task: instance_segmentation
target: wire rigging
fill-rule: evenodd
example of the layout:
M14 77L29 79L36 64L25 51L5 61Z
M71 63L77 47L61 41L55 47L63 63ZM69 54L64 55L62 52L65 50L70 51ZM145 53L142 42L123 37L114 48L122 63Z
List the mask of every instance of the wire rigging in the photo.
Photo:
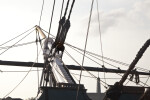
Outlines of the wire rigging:
M98 0L96 0L97 2L97 14L99 27L99 31L100 39L101 51L103 64L104 66L104 57L103 54L104 56L103 49L102 36L100 35L102 34L101 29L100 19L99 8Z
M149 75L144 85L144 87L147 83L150 77Z
M113 67L117 68L117 67L109 63L105 62L107 64L111 65ZM117 73L116 74L122 77L122 75ZM135 83L135 82L128 79L130 81ZM140 82L144 84L141 80ZM94 57L91 55L90 55L90 56ZM146 85L148 86L147 83ZM86 55L85 57L87 57ZM99 59L98 57L97 59ZM143 86L142 84L141 86ZM78 51L78 53L79 53L79 52ZM100 60L101 60L101 59L100 58ZM139 85L140 85L140 84L139 83Z
M5 72L3 73L8 72L9 74L9 72L11 73L16 72L14 73L19 72L29 72L27 71L7 71L3 70L5 71L1 70L0 71L1 73ZM31 71L34 72L38 70L35 70L31 70L30 73ZM39 71L43 71L41 70L39 70Z
M3 54L11 48L21 41L33 32L35 30L33 30L30 32L18 41L8 48L2 52L0 54L1 56Z
M50 34L52 22L53 21L53 17L55 6L55 0L53 2L53 7L51 17L49 30L48 39Z
M115 60L107 57L103 57L105 59L111 61L125 66L129 66L129 64ZM97 56L96 59L102 61L101 59L97 58L98 57L102 57L101 55L96 54L89 51L86 51L86 54L90 55L94 57ZM74 46L67 43L65 43L65 44L73 49L74 47L74 51L76 49L83 52L84 50ZM146 69L139 67L136 66L138 69L146 72L150 72L148 71L150 70ZM118 69L119 68L120 70L120 68L116 66L105 61L104 60L105 63ZM55 36L51 34L51 35L53 38L54 40L55 38ZM42 30L47 33L49 33L43 29Z
M94 77L97 81L97 77L85 69L85 68L81 66L82 65L78 63L80 62L77 62L65 49L65 53L76 63L78 64L76 65L78 65L84 70L88 73L89 73L89 75L93 76L93 79ZM101 82L108 85L108 84L101 80L100 79ZM105 85L101 84L105 87L106 89ZM80 74L79 73L79 75L80 75Z
M6 44L19 37L26 33L34 28L35 28L35 26L31 28L22 33L15 37L1 44L0 46L2 46Z
M93 78L93 77L85 75L82 75L82 77L84 77ZM120 78L106 78L107 79L122 79ZM71 73L71 74L80 76L80 74ZM139 77L142 78L148 78L146 77ZM101 78L101 79L105 79L105 78Z
M84 49L84 53L82 61L82 65L81 66L83 67L84 62L84 58L87 44L88 37L90 25L92 13L94 0L92 0L90 13L88 25L86 37L85 45ZM82 72L82 68L81 69L79 81L79 84L77 92L76 100L78 99L78 94L80 85Z
M103 57L105 59L111 61L125 66L129 66L131 64L129 64L115 60L107 57ZM99 57L102 57L101 55L96 54L89 51L86 51L86 54ZM67 46L71 47L83 52L84 50L77 47L71 45L67 43L65 43ZM138 69L149 72L149 70L148 69L140 68L142 67L137 67ZM98 58L98 59L102 61L102 60ZM106 61L103 62L108 63ZM112 66L114 66L113 64ZM116 68L117 68L117 67L116 66Z
M98 60L102 61L102 60L96 57L91 54L86 54ZM87 56L84 56L91 60L97 63L97 64L102 66L102 65L94 60ZM105 63L118 69L118 67L111 64L105 61L104 60ZM74 48L70 46L68 46L79 53L83 55L82 53L78 51Z
M100 19L99 8L98 0L96 0L97 6L97 15L98 19L99 31L100 40L101 52L102 56L103 70L105 71L104 59L103 56L104 55L103 50L102 38L101 31ZM104 78L105 78L107 78L105 76L105 72L104 73ZM98 78L99 76L99 71L98 73ZM106 83L106 79L105 80Z
M2 98L5 98L15 90L26 78L32 70L33 67L36 62L38 57L36 57L35 61L34 62L29 70L20 82L7 94ZM41 49L38 54L39 57L39 55L40 53L42 49Z
M64 0L62 2L61 12L60 14L60 18L61 20L63 10L64 4Z
M116 63L126 66L130 65L125 63L124 63L110 58L106 57L103 58L105 59ZM97 58L98 57L103 57L100 55L96 54L89 51L86 51L86 55L87 54L95 58L95 56L97 56L96 59L102 61L101 59ZM71 45L67 43L65 43L66 45L70 47L76 51L78 50L81 51L83 52L84 50L77 47ZM120 68L116 66L105 61L104 60L105 63L118 69L119 68L120 70ZM143 71L144 69L145 72L149 72L149 70L147 69L145 69L138 67L137 68ZM54 37L51 33L51 35L53 38L54 39L55 39L55 35ZM42 30L47 33L49 33L43 29ZM75 50L76 48L77 50ZM80 54L81 54L81 53L80 52Z
M15 90L24 80L28 75L30 71L32 68L32 67L30 69L20 82L7 94L2 98L5 98ZM31 65L33 66L35 65Z
M21 44L15 45L11 48L16 47L27 45L31 44L36 43L36 41L32 41L30 42L23 43ZM3 47L0 47L0 50L7 49L11 47L12 46L7 46Z
M117 63L125 65L125 63L117 61L113 59L106 57L104 57L104 59L116 62ZM81 51L85 51L81 49L71 45L67 43L64 43L70 47L80 50ZM88 51L85 52L88 54L90 54L95 56L102 57L102 56L96 54ZM114 67L119 68L115 66L106 62L104 62ZM43 29L42 30L47 33L49 33ZM55 39L55 36L51 35L54 39ZM121 75L117 74L120 76L123 76ZM132 80L131 82L133 82ZM98 59L99 59L99 58L98 57ZM141 83L142 83L142 82L141 81ZM142 86L142 85L141 84L141 86ZM148 85L147 84L147 86L148 86Z
M68 17L68 21L70 18L71 14L73 6L74 6L75 0L73 0L70 11Z
M85 57L99 65L101 66L103 65L99 63L92 59L86 55L85 56ZM69 48L71 48L80 54L82 55L84 54L79 51L71 47Z
M44 0L43 1L41 11L39 22L39 27L41 24L41 20L43 12L44 4Z
M64 15L65 18L68 8L68 7L70 0L67 1L65 12Z
M36 30L36 40L37 52L37 64L38 62L38 58L39 60L38 53L38 40L39 42L38 38L40 38L38 33L37 32ZM37 75L38 87L38 92L39 90L39 86L40 88L39 81L39 70L37 66Z

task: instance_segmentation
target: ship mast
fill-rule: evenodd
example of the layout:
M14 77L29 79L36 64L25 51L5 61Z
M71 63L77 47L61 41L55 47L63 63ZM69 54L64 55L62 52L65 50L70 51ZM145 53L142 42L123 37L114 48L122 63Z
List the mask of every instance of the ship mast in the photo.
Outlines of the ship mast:
M140 59L143 55L147 48L149 47L150 43L150 39L148 39L139 51L136 56L132 63L130 65L127 71L125 72L120 81L115 83L114 86L110 87L106 93L106 95L104 99L105 100L109 99L112 100L119 100L121 94L123 89L123 84L127 78L131 71L134 71L132 70L136 67L135 66ZM141 99L139 100L143 100L145 94L146 96L148 92L149 94L149 89L148 89ZM139 82L138 80L137 82Z

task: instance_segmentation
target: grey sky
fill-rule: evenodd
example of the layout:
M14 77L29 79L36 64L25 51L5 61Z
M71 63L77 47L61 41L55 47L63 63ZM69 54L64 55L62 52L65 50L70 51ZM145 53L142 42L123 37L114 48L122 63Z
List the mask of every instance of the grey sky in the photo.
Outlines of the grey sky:
M146 40L150 38L150 1L148 0L99 0L100 16L101 27L103 46L104 56L108 57L128 63L132 62L137 52L141 47ZM39 23L40 12L42 3L42 0L0 0L0 12L1 14L0 19L1 35L0 44L20 34L30 28ZM76 0L74 8L71 17L71 27L67 36L66 42L81 48L84 48L85 37L87 30L87 26L89 15L91 0ZM37 72L32 72L27 78L10 96L26 98L36 96L37 92ZM36 56L36 45L32 45L28 47L24 47L13 49L2 55L0 60L17 60L34 61ZM16 74L12 73L0 73L0 80L4 80L0 84L0 98L2 97L12 90L20 81L24 77L25 73L20 73ZM96 8L96 3L94 3L94 7L93 12L92 19L89 36L88 45L87 50L100 54L101 54L100 49L98 28ZM42 18L41 23L41 27L48 31L51 12L52 4L52 0L45 0L45 4ZM61 3L60 0L56 2L56 8L54 15L54 19L51 32L54 35L56 35L60 11L60 5ZM150 57L150 48L146 52L143 59L138 63L138 66L148 69L150 65L149 61ZM0 70L30 70L26 68L22 68L14 67L12 68L8 67L0 66ZM96 85L95 81L94 83L91 82L87 85L88 91L95 91ZM72 55L81 62L82 57L78 55L71 51ZM32 34L30 37L23 41L30 41L35 40L35 34ZM72 61L67 62L69 58L65 54L63 58L66 63L72 64L74 62ZM99 66L97 65L86 61L84 65ZM82 83L88 83L88 81L83 79ZM70 50L67 46L65 50ZM42 61L42 56L40 56L40 61ZM103 74L100 74L102 78L103 78ZM106 77L110 77L108 74Z

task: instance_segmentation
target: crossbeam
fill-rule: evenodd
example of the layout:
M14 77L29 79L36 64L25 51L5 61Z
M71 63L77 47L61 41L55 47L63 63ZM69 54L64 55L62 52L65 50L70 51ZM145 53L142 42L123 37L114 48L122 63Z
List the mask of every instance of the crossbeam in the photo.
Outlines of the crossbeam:
M6 65L13 66L28 67L36 67L43 68L44 67L44 63L39 63L29 62L25 62L11 61L4 61L0 60L0 65ZM113 69L103 68L91 67L83 66L83 69L84 67L83 72L84 70L85 68L85 70L90 71L100 72L115 73L123 73L123 75L126 71L127 70ZM81 67L80 66L72 65L66 65L67 68L71 70L81 70ZM150 73L146 72L141 72L137 71L138 74L141 75L150 75ZM130 74L134 73L135 72L131 71Z

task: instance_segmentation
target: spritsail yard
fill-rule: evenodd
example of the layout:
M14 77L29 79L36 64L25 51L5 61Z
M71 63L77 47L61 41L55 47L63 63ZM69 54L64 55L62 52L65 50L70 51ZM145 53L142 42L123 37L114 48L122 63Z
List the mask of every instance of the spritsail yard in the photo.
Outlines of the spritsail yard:
M90 12L87 25L86 39L84 49L81 49L70 44L65 42L66 37L69 33L70 25L70 20L75 1L75 0L69 1L71 0L63 1L61 7L60 5L61 10L58 28L56 33L56 37L51 34L51 29L53 21L53 15L55 11L55 0L53 2L52 11L50 19L50 23L49 32L45 31L40 24L42 16L42 12L44 5L44 0L43 0L43 4L40 17L39 26L37 25L27 31L8 41L0 45L2 50L1 55L5 53L10 49L34 43L38 44L37 45L37 53L36 62L30 62L15 60L9 61L5 58L6 59L1 59L0 64L3 65L31 67L31 68L23 78L19 84L15 85L13 89L1 98L7 98L25 79L32 70L33 66L34 67L42 68L41 81L38 81L38 89L37 98L40 100L58 100L62 99L67 100L89 100L91 99L96 100L100 98L93 99L91 95L89 95L86 91L85 83L80 81L87 75L83 75L86 71L88 75L97 81L97 87L98 97L101 96L99 88L100 88L100 84L104 86L107 90L105 94L104 100L110 99L111 100L126 100L127 98L133 100L137 100L141 98L141 100L148 100L149 96L149 89L148 81L150 73L146 70L142 68L136 67L135 66L143 54L150 44L149 39L145 44L139 52L131 64L128 64L103 56L102 41L100 37L100 43L102 54L102 56L98 55L87 50L87 42L89 35L90 31L90 27L92 20L92 15L94 0L91 1L91 5ZM76 59L66 51L66 46L71 48L81 54L81 61L79 64L78 58ZM115 73L120 76L120 81L115 81L113 84L111 81L107 81L106 74L113 75L108 73ZM23 40L34 31L36 32L36 40L31 42L23 43L19 43ZM76 64L70 64L68 58L65 63L63 60L65 55L68 55ZM88 59L99 65L100 67L95 66L95 64L91 63L93 65L85 66L86 59ZM40 48L42 53L44 60L43 62L38 63L39 55ZM138 86L143 86L145 87L125 86L129 84L128 79L134 83L138 84ZM141 81L140 75L148 76L145 81ZM24 36L16 42L12 43L12 41L21 36ZM127 72L127 67L122 69L120 66L117 65L126 66L130 67ZM73 73L72 74L73 70L79 70L78 74ZM14 44L9 46L4 47L6 43ZM104 77L104 80L101 79L101 74L98 72L103 72L102 76ZM97 9L98 23L99 21L99 13L98 9ZM22 51L22 53L27 55L29 53L26 51ZM1 70L2 74L9 71ZM97 42L95 40L93 45L97 46ZM75 39L71 38L72 41L80 41ZM97 2L97 8L98 8L98 2L99 1L95 1L95 5ZM37 68L36 70L38 75L39 80L39 73ZM95 83L91 88L96 88ZM114 67L110 69L108 66ZM78 79L75 75L79 75ZM113 79L115 76L109 77ZM113 64L116 62L117 66ZM95 71L96 75L92 72ZM75 24L71 22L71 25ZM30 58L32 55L30 53ZM17 59L14 55L13 57ZM75 33L78 30L76 29ZM130 77L128 77L129 75L130 73ZM91 81L88 83L92 83ZM99 31L100 33L100 26ZM63 5L66 4L66 6ZM26 49L28 48L23 48ZM16 78L18 77L13 77Z

